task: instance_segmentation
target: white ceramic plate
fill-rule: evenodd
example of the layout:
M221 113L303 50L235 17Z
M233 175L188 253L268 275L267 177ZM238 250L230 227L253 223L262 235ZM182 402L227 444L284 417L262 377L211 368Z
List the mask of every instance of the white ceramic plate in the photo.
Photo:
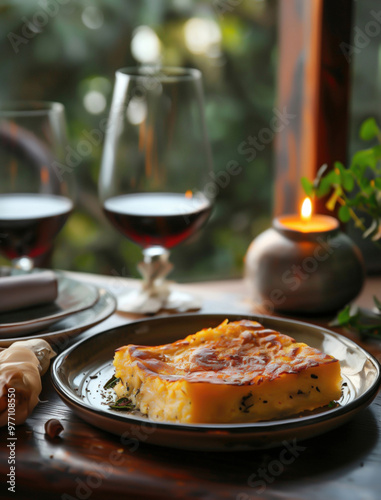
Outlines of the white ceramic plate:
M58 296L54 303L3 313L0 314L0 340L10 336L14 338L20 336L24 336L29 333L39 331L67 316L74 314L94 306L99 299L99 291L95 286L80 282L64 276L62 273L56 272L58 283Z
M318 326L291 320L261 316L240 316L236 314L187 314L140 320L118 328L102 332L75 345L57 357L52 366L53 383L61 398L83 419L95 426L118 435L144 437L145 442L182 449L225 451L266 448L277 446L285 440L309 438L323 433L344 423L365 407L369 405L376 395L381 382L380 367L376 359L347 338ZM264 326L274 329L306 343L336 357L340 361L343 380L343 395L337 407L331 408L326 407L318 410L279 420L246 424L179 424L150 421L138 412L117 412L109 409L102 393L103 386L113 373L112 361L115 349L126 344L156 345L172 342L207 327L215 327L226 318L233 320L247 318L260 321Z

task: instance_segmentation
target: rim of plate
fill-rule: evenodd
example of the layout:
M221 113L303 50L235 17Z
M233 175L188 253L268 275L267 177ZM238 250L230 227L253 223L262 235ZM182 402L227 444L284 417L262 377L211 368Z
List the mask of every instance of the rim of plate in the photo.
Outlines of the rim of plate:
M9 323L0 323L0 331L25 325L31 325L51 321L57 319L57 321L67 316L81 312L95 305L99 301L100 297L100 288L99 288L92 284L83 282L64 276L57 275L57 278L62 280L63 279L67 282L72 283L76 283L81 285L88 289L91 289L95 294L95 298L90 306L87 305L78 307L79 306L72 306L71 309L65 310L55 313L39 318L35 318L35 319ZM59 291L58 294L59 297Z
M104 288L98 287L99 297L93 306L58 319L57 322L53 322L47 326L58 325L71 316L77 318L91 310L98 307L104 302L104 304L100 312L97 313L95 321L86 322L80 321L76 327L68 328L62 328L58 330L48 331L40 331L40 330L20 336L4 338L0 336L0 347L6 347L12 343L21 340L28 340L37 338L41 338L51 343L57 342L62 336L72 337L100 323L105 320L115 312L117 303L113 294Z

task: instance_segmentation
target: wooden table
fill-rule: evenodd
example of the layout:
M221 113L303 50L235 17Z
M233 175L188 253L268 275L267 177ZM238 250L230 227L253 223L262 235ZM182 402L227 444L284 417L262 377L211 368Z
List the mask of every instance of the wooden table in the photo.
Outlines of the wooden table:
M74 415L59 398L52 387L49 373L43 377L43 389L40 402L25 424L16 428L16 493L8 492L6 482L9 471L6 428L0 429L0 446L1 498L70 499L106 498L148 499L252 500L258 498L281 499L378 500L381 496L381 396L377 396L371 406L345 425L322 436L299 443L300 449L295 452L293 460L282 461L282 449L227 453L201 453L158 447L141 443L135 448L123 446L119 438L93 427ZM187 289L197 293L205 299L204 312L255 312L251 303L247 299L244 284L240 281L231 281L182 285ZM73 275L79 278L110 287L117 293L136 284L132 280L88 275ZM81 334L77 339L81 339L107 328L127 323L133 319L130 315L116 313L103 323ZM373 294L381 291L381 278L367 279L366 286L357 301L361 305L371 307ZM49 439L44 432L44 423L55 416L65 426L60 438ZM381 360L381 344L376 341L360 342L353 334L352 338ZM314 318L320 325L327 325L329 318Z

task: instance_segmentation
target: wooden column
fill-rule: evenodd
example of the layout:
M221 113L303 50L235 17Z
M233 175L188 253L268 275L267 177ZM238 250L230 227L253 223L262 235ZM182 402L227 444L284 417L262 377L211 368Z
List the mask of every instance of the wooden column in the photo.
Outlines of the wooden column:
M313 179L320 166L326 162L331 168L335 160L346 162L349 113L350 83L350 65L346 58L342 46L350 43L352 15L352 0L280 0L280 26L279 43L280 51L278 81L278 103L277 108L280 113L287 113L288 119L276 138L276 180L274 206L275 215L298 211L304 195L300 182L302 175ZM327 212L322 199L314 210L322 213Z

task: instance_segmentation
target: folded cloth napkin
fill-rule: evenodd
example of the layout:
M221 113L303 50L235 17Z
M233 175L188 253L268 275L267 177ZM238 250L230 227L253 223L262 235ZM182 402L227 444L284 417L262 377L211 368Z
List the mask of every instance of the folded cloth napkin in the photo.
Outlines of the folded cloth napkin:
M34 273L23 275L0 277L0 313L50 303L56 300L58 293L58 285L56 275L51 271L44 271L42 272Z

